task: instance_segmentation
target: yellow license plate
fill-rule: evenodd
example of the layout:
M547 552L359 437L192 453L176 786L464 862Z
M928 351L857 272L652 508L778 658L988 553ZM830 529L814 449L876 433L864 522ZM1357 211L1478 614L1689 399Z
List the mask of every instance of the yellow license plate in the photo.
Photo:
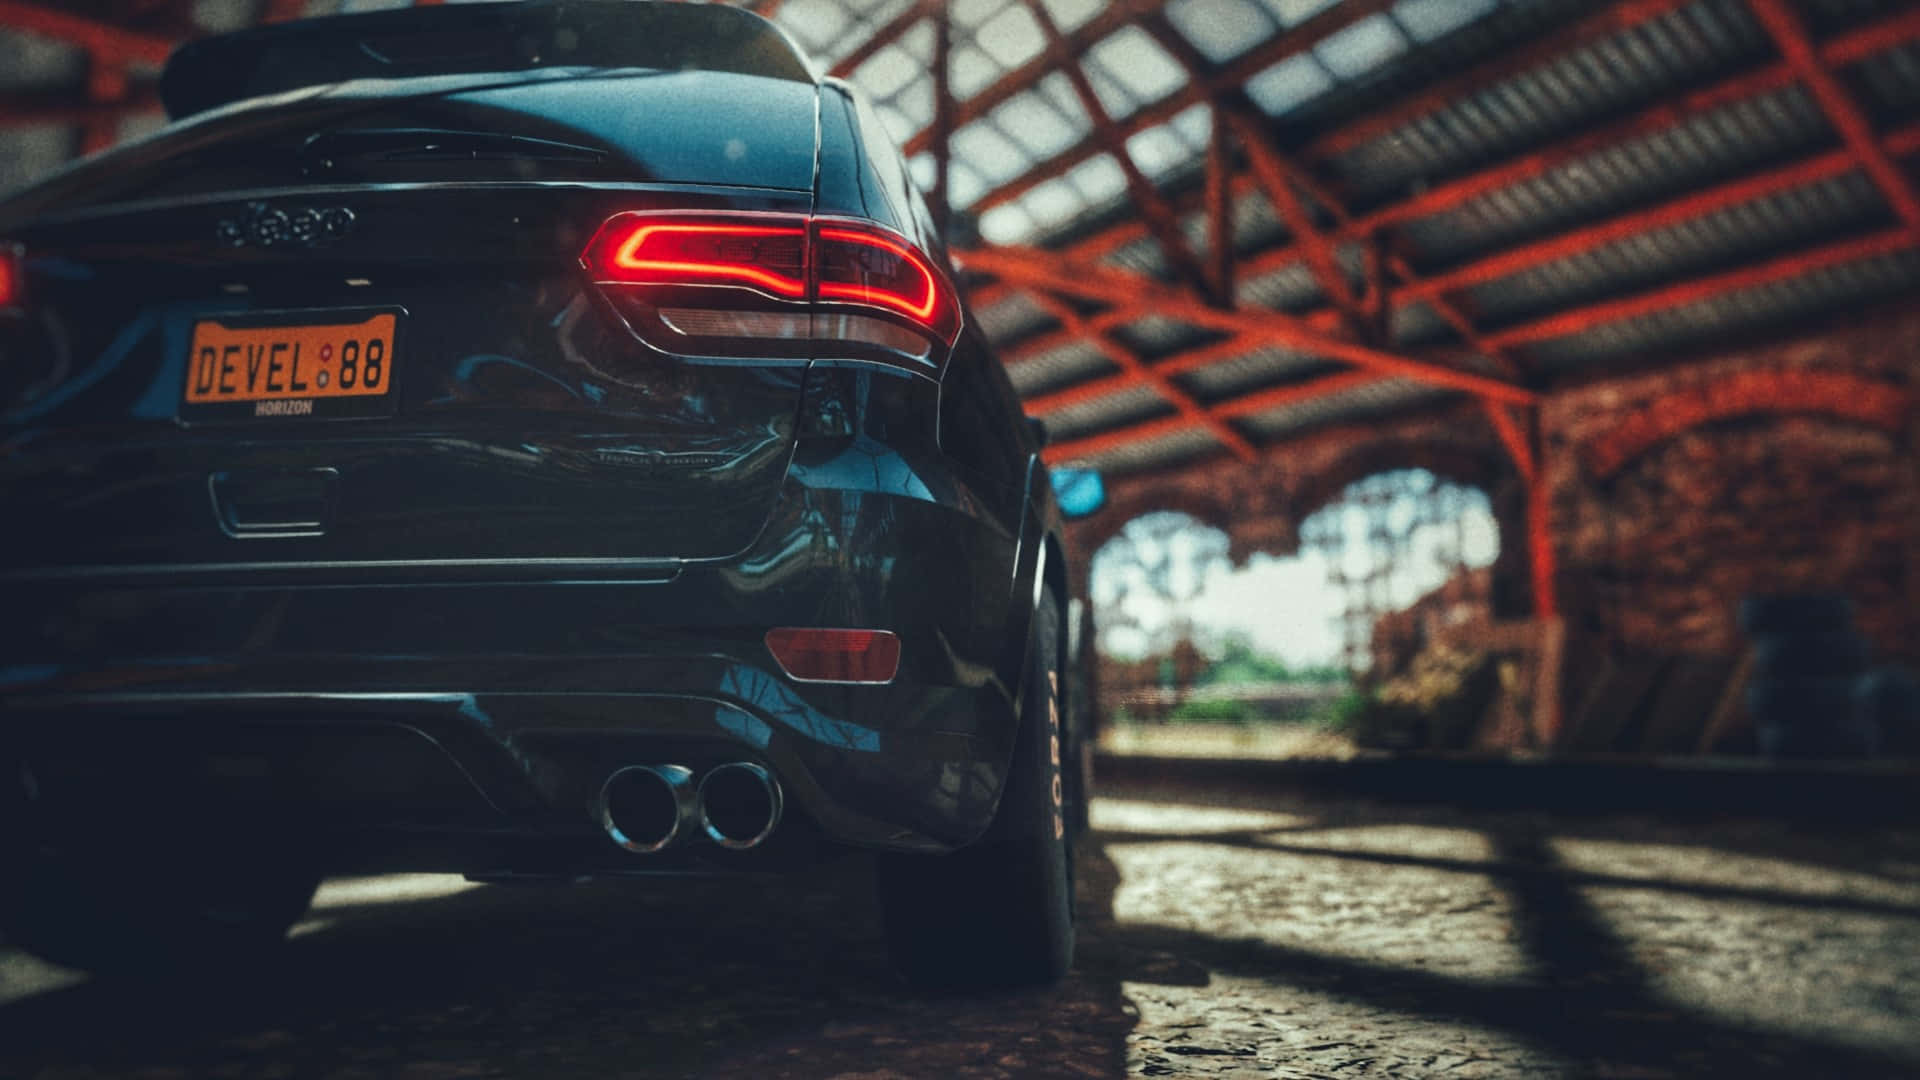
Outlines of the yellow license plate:
M220 319L202 319L194 325L184 403L196 406L251 402L251 416L313 415L316 402L331 399L384 397L392 384L398 315L380 312L355 322L288 322L278 325L232 325Z

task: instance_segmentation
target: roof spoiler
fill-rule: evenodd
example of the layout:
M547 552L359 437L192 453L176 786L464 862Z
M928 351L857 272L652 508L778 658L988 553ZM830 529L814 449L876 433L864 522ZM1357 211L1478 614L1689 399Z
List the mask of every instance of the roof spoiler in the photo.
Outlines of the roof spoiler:
M782 32L756 14L721 4L654 3L647 0L526 0L516 3L427 6L282 23L196 40L174 51L161 75L160 96L170 119L178 119L243 99L365 78L389 78L566 67L715 70L810 82L815 76Z

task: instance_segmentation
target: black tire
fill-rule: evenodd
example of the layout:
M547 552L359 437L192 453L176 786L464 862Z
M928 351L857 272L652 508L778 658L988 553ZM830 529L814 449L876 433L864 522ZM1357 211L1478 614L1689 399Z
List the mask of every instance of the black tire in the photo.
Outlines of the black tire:
M969 990L1049 983L1061 978L1070 967L1074 943L1071 815L1061 746L1059 615L1057 599L1044 594L1033 624L1020 723L1006 785L993 823L979 842L945 856L887 855L879 861L878 883L887 940L894 967L913 985L930 990Z
M0 934L10 943L46 960L100 974L162 975L175 972L231 969L265 961L307 909L321 878L317 873L242 856L224 862L194 861L164 867L84 866L56 856L15 852L4 872L12 879L0 886Z

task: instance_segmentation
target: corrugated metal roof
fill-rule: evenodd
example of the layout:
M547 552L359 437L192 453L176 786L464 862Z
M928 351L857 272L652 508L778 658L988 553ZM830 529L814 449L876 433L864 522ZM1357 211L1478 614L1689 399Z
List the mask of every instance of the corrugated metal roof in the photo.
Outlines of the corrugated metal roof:
M1785 281L1731 293L1664 312L1602 326L1579 335L1541 344L1529 351L1537 364L1550 371L1562 371L1616 358L1650 355L1686 346L1721 341L1733 334L1757 332L1805 318L1830 315L1837 310L1888 298L1920 288L1920 251L1910 251L1821 269Z
M1609 212L1657 201L1829 143L1829 128L1812 97L1798 87L1790 87L1695 116L1676 126L1605 148L1467 203L1454 210L1409 223L1403 232L1426 268L1442 265L1592 219Z
M1864 173L1857 172L1756 200L1567 257L1471 290L1473 305L1493 325L1680 277L1724 269L1731 263L1816 240L1833 238L1888 220L1884 200Z
M1114 476L1151 469L1174 466L1199 458L1212 456L1219 448L1219 444L1205 428L1195 428L1180 431L1146 441L1130 444L1089 456L1082 464Z
M1294 381L1310 373L1324 371L1330 366L1320 357L1276 348L1266 347L1175 376L1175 383L1203 403L1211 403L1284 382Z
M1313 399L1242 418L1240 424L1250 434L1269 440L1298 434L1327 423L1358 421L1445 402L1460 397L1457 393L1405 379L1386 379L1332 396Z
M1031 357L1024 357L1008 365L1011 380L1022 395L1032 395L1112 373L1116 369L1112 362L1091 343L1083 340L1076 340Z
M1142 385L1129 388L1086 402L1049 412L1045 418L1051 437L1056 440L1072 438L1113 427L1154 419L1173 412L1174 408L1150 387Z

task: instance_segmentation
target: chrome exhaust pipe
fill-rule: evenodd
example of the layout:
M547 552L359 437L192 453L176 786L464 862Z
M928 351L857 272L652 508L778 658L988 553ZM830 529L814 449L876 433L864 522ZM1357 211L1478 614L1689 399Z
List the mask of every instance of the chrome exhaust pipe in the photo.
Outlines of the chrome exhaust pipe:
M784 799L780 784L764 767L748 762L732 762L715 767L702 778L697 793L700 827L708 837L721 847L731 850L747 850L759 846L771 835L781 820Z
M617 845L628 851L641 854L657 853L678 842L696 819L696 801L691 769L677 765L630 766L614 771L602 785L597 803L597 818L602 828Z

